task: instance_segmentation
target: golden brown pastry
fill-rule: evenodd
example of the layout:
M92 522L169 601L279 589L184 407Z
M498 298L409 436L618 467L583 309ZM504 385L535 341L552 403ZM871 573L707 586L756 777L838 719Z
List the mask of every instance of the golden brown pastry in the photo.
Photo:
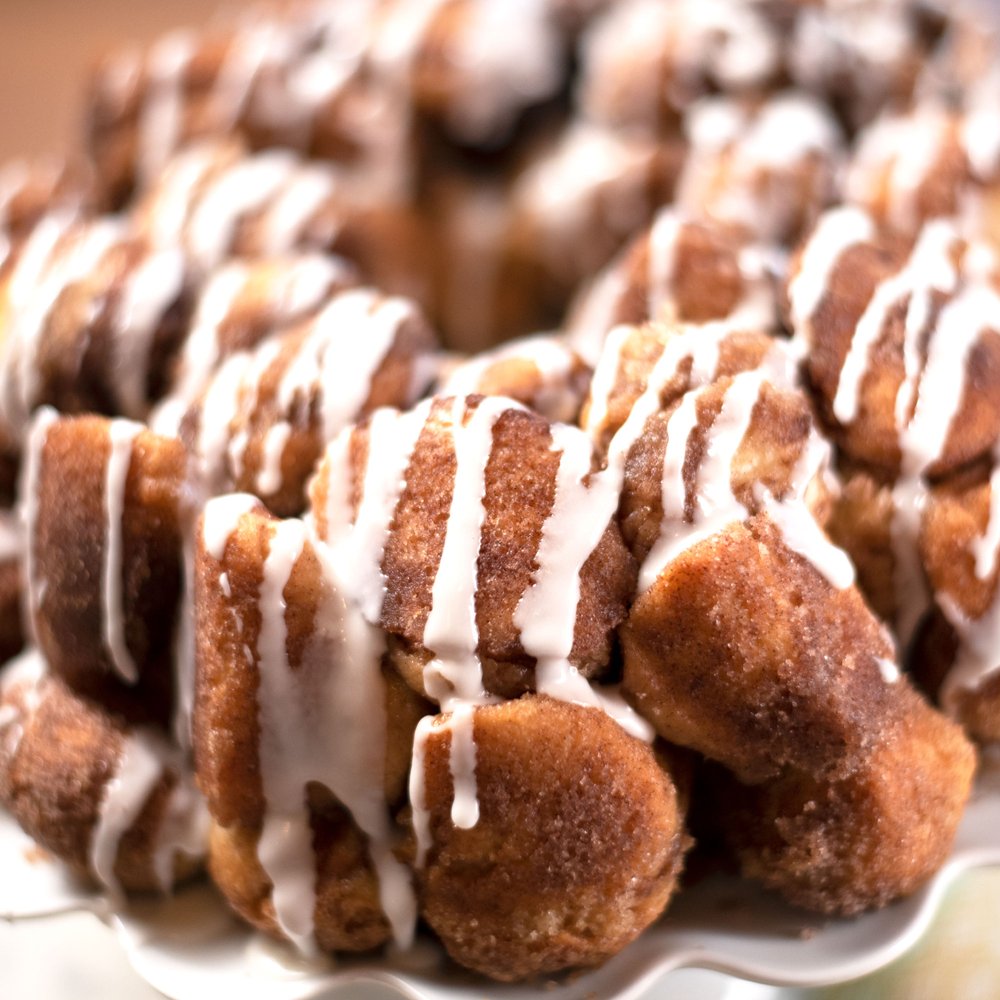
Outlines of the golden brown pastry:
M112 891L164 892L199 871L204 849L205 824L198 797L180 756L154 728L133 728L98 703L72 692L61 680L48 674L40 654L31 651L8 663L0 674L0 800L29 834L75 872Z
M26 517L28 603L35 639L53 672L79 693L104 701L134 720L169 720L175 703L173 642L181 589L182 536L186 509L186 456L180 442L153 434L137 423L94 416L60 417L48 408L39 412L32 429L22 502Z
M193 728L199 781L214 819L209 865L218 885L237 911L257 926L308 948L366 950L385 942L394 931L402 939L413 903L406 874L391 852L396 840L390 813L404 793L414 729L427 707L391 670L381 668L386 640L355 619L326 571L324 550L310 539L302 521L276 521L252 496L236 495L210 501L202 520L196 569L197 683Z
M438 716L427 729L418 776L420 803L414 807L422 915L458 963L501 981L519 979L572 967L598 965L631 941L662 912L674 891L687 843L678 795L662 757L597 710L531 695L504 704L480 707L463 723L455 716ZM475 743L475 824L468 825L468 787L454 775L454 752L460 724Z
M181 437L194 456L202 486L212 495L236 488L256 491L277 514L296 514L304 508L304 487L327 443L346 425L381 406L407 405L417 400L433 375L434 337L416 306L406 299L385 296L371 289L351 289L333 294L320 311L246 351L233 353L216 371L181 421Z

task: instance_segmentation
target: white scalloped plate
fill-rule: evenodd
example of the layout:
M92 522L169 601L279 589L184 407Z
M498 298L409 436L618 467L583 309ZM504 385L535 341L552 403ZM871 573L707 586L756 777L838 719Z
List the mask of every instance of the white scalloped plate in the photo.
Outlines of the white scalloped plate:
M560 981L559 1000L594 998L633 999L674 969L703 967L774 985L815 986L850 980L884 966L908 950L927 929L952 881L969 868L1000 863L1000 768L994 766L981 779L960 828L952 856L928 886L905 901L853 920L824 920L786 906L748 883L729 877L712 877L682 893L658 925L599 970ZM347 960L320 967L296 960L290 952L237 924L209 885L192 886L166 901L144 901L115 912L106 900L70 881L57 866L45 860L8 817L0 817L0 855L4 877L0 882L0 918L25 920L85 909L112 923L132 966L150 985L174 1000L210 1000L221 995L237 995L246 1000L305 1000L319 996L345 998L360 983L381 983L409 1000L453 1000L483 995L484 984L444 961L438 948L425 940L410 954L374 961ZM527 986L488 986L494 1000L532 1000L553 995L550 983Z

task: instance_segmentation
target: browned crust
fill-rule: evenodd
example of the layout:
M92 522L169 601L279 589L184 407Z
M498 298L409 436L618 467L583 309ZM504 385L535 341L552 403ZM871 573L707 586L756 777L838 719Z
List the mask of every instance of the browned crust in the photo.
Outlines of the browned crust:
M599 964L626 945L661 913L674 889L686 844L674 786L648 746L627 734L603 713L535 695L475 711L476 783L480 817L473 829L456 829L450 820L452 782L449 765L450 734L443 728L432 729L426 745L425 790L432 839L426 866L420 873L422 915L441 938L450 955L465 966L499 980L513 980L566 968Z

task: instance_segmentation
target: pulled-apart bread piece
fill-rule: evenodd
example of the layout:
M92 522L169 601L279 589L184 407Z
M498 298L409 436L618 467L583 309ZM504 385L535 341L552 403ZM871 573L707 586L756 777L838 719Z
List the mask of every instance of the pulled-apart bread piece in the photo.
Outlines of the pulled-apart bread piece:
M993 666L982 642L993 609L992 560L995 543L992 491L982 480L994 480L1000 437L1000 298L995 257L984 245L965 241L950 222L930 221L912 242L878 233L871 217L849 207L825 215L793 263L787 291L789 316L821 414L840 448L847 484L831 525L838 539L858 560L862 583L876 608L894 623L904 651L923 624L923 638L913 650L912 666L933 691L939 690L950 709L971 720L980 711L972 705L981 690L983 719L970 730L982 739L994 739L992 696L983 685ZM954 538L947 542L938 527L929 535L932 512L937 526L945 510ZM954 658L980 667L957 670L950 680L941 675ZM952 573L968 574L975 561L975 574L960 585ZM941 614L958 631L949 641ZM962 547L983 551L975 557L961 554ZM979 540L974 525L979 524L985 540Z
M168 404L171 409L193 402L205 388L212 374L227 357L236 352L251 349L267 338L312 316L337 293L361 284L356 268L344 259L318 253L299 253L268 257L232 260L216 269L200 289L192 311L190 325L179 351Z
M665 759L597 709L528 694L520 699L426 719L420 724L426 735L410 782L422 915L457 962L498 980L515 980L572 967L597 965L622 949L661 914L675 889L686 845L681 802Z
M960 218L964 231L997 242L1000 205L1000 152L995 139L1000 122L994 103L982 101L963 111L952 110L943 103L926 102L905 113L883 116L862 131L846 172L844 191L847 200L867 210L878 223L914 237L926 222L935 218Z
M776 261L773 254L757 244L747 242L732 227L683 213L671 206L658 212L649 228L639 234L623 252L588 284L571 308L567 322L567 334L574 347L590 362L594 363L609 332L618 325L637 325L648 321L701 323L723 319L735 328L770 330L777 325L777 303L771 270Z
M807 231L820 212L834 200L836 177L842 153L842 136L830 111L819 102L795 91L778 94L757 105L728 98L708 97L691 108L685 120L689 149L677 190L677 205L681 210L734 227L751 238L774 244L793 244Z
M248 258L279 255L295 251L318 251L338 254L357 264L365 278L390 292L426 298L426 256L419 237L413 210L404 203L378 201L344 180L331 163L309 163L285 148L249 154L241 144L230 139L198 143L172 157L155 181L129 209L136 230L154 247L181 247L193 273L203 278L230 257Z
M91 416L63 417L45 408L37 413L29 439L27 469L22 483L25 530L27 602L35 638L53 673L81 694L97 698L136 721L152 719L167 722L175 705L174 632L178 617L182 577L182 538L190 500L187 496L187 457L181 442L154 434L136 422Z
M97 702L75 693L58 678L49 674L42 655L33 650L8 663L0 674L0 799L31 837L75 871L112 891L169 891L175 883L199 872L206 847L207 825L202 803L180 755L156 728L134 728Z
M816 432L805 396L781 384L789 373L759 365L717 376L721 346L696 327L665 337L653 327L607 348L608 366L598 365L595 386L605 370L620 377L621 418L608 418L617 380L608 377L609 393L597 407L611 427L604 475L620 469L622 492L619 513L623 536L640 564L638 593L620 633L624 662L623 691L662 737L719 761L747 790L744 797L772 803L738 817L724 809L718 821L727 840L739 844L744 869L795 901L825 910L854 912L905 894L930 876L946 855L970 787L975 755L956 727L927 706L900 676L891 639L863 602L848 557L828 540L813 513L823 509L829 448ZM866 873L845 801L863 800L867 825L887 835L872 851L888 851L915 816L907 870ZM942 750L892 798L878 792L887 760L902 768L909 739L915 755L938 742ZM919 809L930 786L941 807L933 817ZM805 782L838 807L795 795ZM831 854L807 869L801 859L825 844ZM824 842L809 824L823 828ZM763 862L762 843L772 852Z
M416 909L409 874L392 854L397 837L391 814L404 795L414 729L428 706L389 669L382 669L385 636L367 624L345 600L325 546L312 540L303 521L274 519L252 496L237 494L208 501L201 523L196 568L197 680L193 728L198 775L214 820L209 864L214 878L234 908L249 922L306 950L367 950L395 937L404 946L411 937Z
M21 439L34 408L47 402L66 412L94 411L140 418L165 388L168 363L182 335L187 320L190 292L186 259L177 247L152 248L118 217L103 216L81 222L72 211L43 215L13 254L9 267L0 279L0 329L4 332L0 349L0 421L6 433Z
M590 369L562 337L554 334L541 334L511 341L493 350L445 364L435 390L435 396L504 396L512 399L552 421L575 423L588 390L592 373Z
M613 522L614 507L588 485L594 461L591 441L576 428L553 424L504 397L433 398L407 413L379 409L368 421L343 433L328 449L310 491L317 531L356 569L365 616L390 634L390 658L414 689L443 704L455 697L477 700L485 693L510 697L535 689L558 696L559 687L600 674L611 658L613 628L624 618L634 583L634 565ZM469 609L451 613L466 601Z
M194 455L202 485L210 496L236 488L256 492L277 514L297 514L303 509L305 484L325 446L345 425L381 406L409 406L420 397L433 375L435 338L416 306L407 299L384 296L370 289L351 289L334 293L318 312L247 350L234 352L216 370L181 421L181 437Z

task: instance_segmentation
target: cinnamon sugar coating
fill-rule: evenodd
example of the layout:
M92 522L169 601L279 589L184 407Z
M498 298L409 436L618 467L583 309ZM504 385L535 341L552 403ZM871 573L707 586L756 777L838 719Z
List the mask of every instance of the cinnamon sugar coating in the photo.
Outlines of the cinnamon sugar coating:
M35 681L6 683L0 703L9 713L0 729L0 799L30 836L81 876L95 882L97 878L93 863L93 846L101 816L101 803L120 765L129 728L123 719L94 701L74 693L56 676ZM113 857L113 874L122 889L135 892L160 892L166 889L157 866L157 855L165 826L170 822L170 799L177 789L178 773L165 766L142 801L141 808L118 840ZM190 878L200 870L200 858L179 851L170 853L169 879L176 882Z
M200 544L196 566L197 656L198 667L194 719L194 743L199 780L215 820L222 827L238 826L251 830L258 829L266 810L259 767L258 680L257 660L261 623L260 590L276 519L261 506L241 516L219 559ZM330 620L323 603L331 586L311 545L307 545L296 562L283 593L288 609L284 619L288 630L287 645L292 670L307 656L315 657L314 644L329 641ZM412 738L418 720L431 709L386 665L380 671L387 722L383 792L389 804L402 801L410 762ZM247 649L253 662L247 662Z
M186 456L180 442L137 428L127 462L120 464L122 490L108 482L112 423L98 416L60 418L47 430L38 456L37 489L29 526L36 578L46 585L35 591L31 612L38 644L53 671L78 692L106 701L133 719L169 720L174 698L172 638L179 606ZM125 649L137 672L134 680L122 676L121 665L108 644L108 616L117 622ZM108 573L120 574L120 607L106 607ZM117 557L110 551L109 522L120 535ZM120 527L105 513L111 505L119 510Z
M734 524L683 552L660 574L653 586L637 599L622 630L625 691L663 737L716 759L747 782L773 778L792 763L820 776L849 774L859 757L868 752L873 737L872 724L892 702L894 689L883 680L877 658L892 657L892 647L855 589L836 590L813 566L788 549L768 516L759 514L744 524Z
M482 664L484 690L510 698L533 688L533 658L525 653L514 616L519 603L531 583L543 527L551 514L559 455L551 449L551 430L546 419L510 404L493 423L484 482L484 519L478 552L475 609L478 640L476 655ZM440 564L455 482L452 400L435 399L406 468L404 487L394 514L381 565L387 588L379 624L389 633L391 660L417 692L424 692L423 670L432 655L423 642L435 575ZM586 676L598 675L610 659L613 629L622 619L634 582L634 565L612 520L582 568L570 662ZM322 465L312 487L311 500L321 538L325 534L329 465ZM351 438L351 456L357 484L367 463L377 459L366 455L366 425L360 425ZM461 419L467 423L480 400L470 396Z
M897 703L881 723L876 741L848 775L827 781L804 769L789 767L777 779L760 785L742 786L724 782L725 830L739 857L744 874L779 892L793 903L822 913L853 914L888 903L919 889L946 860L968 794L975 765L974 753L957 725L932 710L912 691L901 689Z
M627 734L601 712L532 695L514 701L476 709L474 719L479 820L471 829L456 829L449 816L453 791L448 758L451 739L446 725L431 729L426 745L424 777L432 844L420 876L421 913L455 959L465 966L505 982L570 967L598 964L627 944L662 912L674 890L687 843L674 783L650 748Z

